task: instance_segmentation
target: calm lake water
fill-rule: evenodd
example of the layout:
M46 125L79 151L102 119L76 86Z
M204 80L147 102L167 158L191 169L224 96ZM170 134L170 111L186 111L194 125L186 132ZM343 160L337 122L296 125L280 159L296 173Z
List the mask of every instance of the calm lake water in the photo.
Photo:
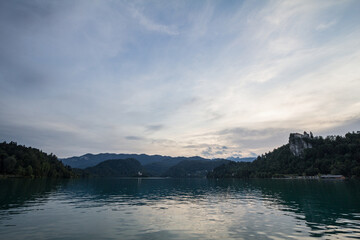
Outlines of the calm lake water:
M196 179L112 179L39 180L19 179L0 179L0 239L205 239L307 239L312 238L335 239L349 239L360 238L360 182L354 181L283 180L218 180Z

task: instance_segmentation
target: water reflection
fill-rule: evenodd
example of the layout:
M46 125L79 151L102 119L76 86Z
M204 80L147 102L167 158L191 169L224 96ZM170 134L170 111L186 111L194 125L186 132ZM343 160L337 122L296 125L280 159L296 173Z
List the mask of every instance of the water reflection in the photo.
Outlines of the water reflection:
M90 236L102 238L116 239L120 237L124 239L215 239L223 238L242 239L296 239L313 237L348 238L360 236L360 194L359 181L313 181L291 180L232 180L182 179L108 179L42 180L18 179L0 180L0 234L12 238L14 233L5 227L22 224L29 227L17 233L32 238L32 230L44 231L34 228L30 221L24 223L26 217L39 219L49 232L42 233L51 239L51 230L56 232L56 226L64 226L67 230L62 232L63 238L84 239ZM48 224L50 218L55 226ZM41 214L35 211L43 209ZM87 227L83 226L86 221Z
M271 181L255 181L254 183L262 192L266 196L272 198L272 201L278 205L280 210L296 213L298 218L305 221L307 226L311 228L310 236L321 237L326 234L336 234L338 229L341 229L359 234L360 222L360 193L359 182L355 181L342 181L292 180L273 180Z
M0 214L7 210L11 210L13 208L17 208L27 206L34 204L40 204L46 200L50 193L58 190L61 186L66 188L67 181L63 180L49 179L15 179L0 179Z

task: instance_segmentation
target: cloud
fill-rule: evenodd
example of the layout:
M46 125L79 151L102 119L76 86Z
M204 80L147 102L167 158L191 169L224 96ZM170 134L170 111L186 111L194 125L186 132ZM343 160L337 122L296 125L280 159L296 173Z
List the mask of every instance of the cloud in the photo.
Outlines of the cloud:
M212 144L196 144L192 145L187 145L183 146L183 148L188 149L193 149L199 151L201 151L200 155L206 158L223 158L225 159L232 156L243 156L242 151L240 151L238 147L231 147L222 145Z
M205 2L207 3L195 14L190 14L190 21L194 23L193 24L189 32L189 36L191 40L192 41L196 40L206 35L209 29L212 19L214 12L214 10L215 6L209 2Z
M165 126L161 124L157 124L155 125L147 125L146 128L146 132L154 132L159 131L165 127Z
M323 136L334 135L343 135L346 133L355 131L354 132L360 131L360 115L358 115L350 118L344 121L338 122L337 123L332 126L334 127L327 128L315 133L317 135Z
M0 141L14 141L19 144L38 148L48 153L53 153L59 156L73 156L79 153L84 153L89 151L89 149L97 149L101 143L100 141L95 141L92 135L87 136L78 132L70 126L63 126L54 124L50 126L29 124L17 124L0 122L0 133L1 131ZM109 149L103 148L103 152Z
M223 150L223 155L232 156L239 154L243 157L248 157L256 155L263 153L268 149L272 149L280 146L287 143L288 141L289 134L293 132L301 132L304 130L293 128L294 129L279 128L257 129L245 128L241 128L229 128L221 130L217 132L210 132L206 134L208 137L217 139L217 141L222 143L228 147Z
M337 20L334 20L324 23L319 24L316 28L316 30L321 31L327 30L328 29L334 26L337 22Z
M357 1L327 1L211 2L191 2L163 3L100 1L52 2L0 1L0 120L1 134L6 141L18 140L30 145L54 152L60 156L80 155L86 152L127 152L187 156L203 154L210 157L249 156L266 152L287 142L289 132L305 130L322 133L344 133L352 128L359 128L360 100L358 92L360 85L359 15Z
M143 27L150 31L153 31L169 35L178 35L179 33L174 26L168 26L154 22L154 21L147 17L137 9L132 9L132 13L134 18L136 18Z
M250 152L250 156L253 157L257 157L259 155L253 152Z
M206 149L202 150L201 154L206 157L209 158L219 158L229 154L228 151L228 147L224 146L207 146Z
M243 155L242 151L241 151L237 148L228 147L226 146L222 146L210 145L201 151L201 155L204 157L209 158L221 158L226 159L230 157L242 157Z
M144 138L143 137L135 136L126 136L125 139L128 140L133 141L137 141L144 140Z

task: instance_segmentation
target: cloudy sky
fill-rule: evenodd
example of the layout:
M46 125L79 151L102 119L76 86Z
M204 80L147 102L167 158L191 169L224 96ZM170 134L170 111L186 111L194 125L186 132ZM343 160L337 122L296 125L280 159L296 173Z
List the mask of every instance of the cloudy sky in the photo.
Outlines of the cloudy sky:
M199 155L205 157L256 156L286 143L290 132L312 131L316 135L343 134L360 129L360 0L244 1L81 1L15 0L0 2L0 139L38 148L61 157L103 152L160 154L175 156Z

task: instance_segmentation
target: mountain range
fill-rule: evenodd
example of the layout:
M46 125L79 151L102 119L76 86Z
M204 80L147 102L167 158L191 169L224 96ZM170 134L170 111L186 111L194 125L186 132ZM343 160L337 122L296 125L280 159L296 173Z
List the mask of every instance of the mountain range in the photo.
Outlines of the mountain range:
M136 154L128 154L104 153L94 154L88 153L81 156L60 159L64 164L76 169L84 169L86 174L101 176L102 175L101 171L110 172L109 169L105 170L103 169L110 167L106 165L115 164L114 162L106 163L104 165L100 163L110 160L132 159L138 161L141 166L135 172L139 171L143 172L146 176L182 177L194 177L196 176L201 177L206 176L207 172L212 170L220 165L229 163L231 161L224 159L208 159L196 156L192 157L174 157L158 155ZM248 162L253 160L256 158L236 158L235 161L243 161ZM132 172L129 176L134 174ZM116 174L119 176L122 174Z
M60 159L64 165L67 165L73 168L83 169L90 174L95 171L92 167L101 169L104 166L99 163L109 160L134 159L140 163L143 169L142 172L148 176L181 176L183 177L206 176L206 173L214 168L231 161L223 159L206 159L198 156L190 157L174 157L158 155L134 154L121 154L109 153L91 154L89 153L81 156ZM247 162L256 159L254 158L244 158L243 160ZM237 158L236 161L241 161L241 158ZM98 171L95 175L101 175Z
M143 166L140 162L135 159L130 158L128 159L114 159L101 162L95 166L90 167L83 169L74 169L80 176L101 177L150 177L148 176L157 177L170 177L181 178L204 177L215 168L230 163L231 161L222 159L208 160L210 159L194 160L185 159L179 162L174 165L174 160L159 162Z

